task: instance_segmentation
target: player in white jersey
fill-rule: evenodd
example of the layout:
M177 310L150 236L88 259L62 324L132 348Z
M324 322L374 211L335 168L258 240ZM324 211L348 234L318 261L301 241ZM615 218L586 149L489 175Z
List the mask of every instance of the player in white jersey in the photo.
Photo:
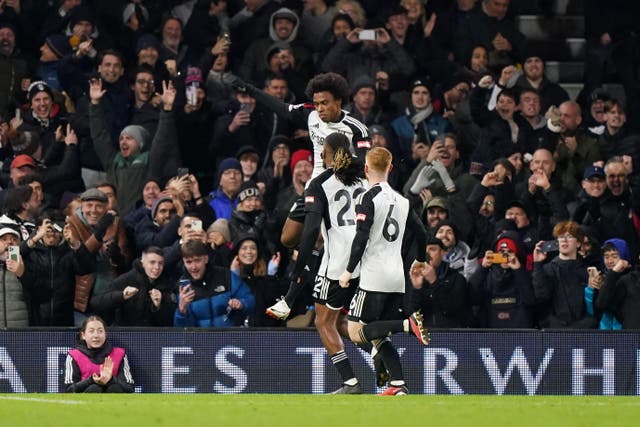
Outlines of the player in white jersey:
M360 284L350 304L348 320L349 336L354 343L371 343L375 345L390 375L390 386L382 395L400 395L409 393L405 383L398 353L388 338L390 334L404 331L414 334L423 345L427 345L429 341L428 333L423 329L421 313L414 313L407 318L398 318L405 289L405 279L401 249L405 232L408 228L416 240L418 248L425 248L427 232L416 213L410 209L408 200L392 189L387 181L391 166L392 155L386 148L376 147L366 154L365 172L370 188L362 196L356 208L357 231L351 247L347 268L339 278L340 286L347 287L359 263L360 265ZM411 269L424 269L426 253L421 249Z
M319 175L324 169L323 162L321 156L326 137L332 133L337 132L345 135L350 140L350 151L358 157L363 158L367 150L371 148L371 142L366 125L349 115L346 111L342 110L342 105L348 102L350 92L348 83L345 78L338 74L330 72L316 75L308 82L305 93L313 103L293 104L288 104L251 85L241 81L234 82L234 86L237 90L247 92L260 103L284 118L291 121L300 128L306 127L313 145L314 159L314 167L312 175L312 179ZM296 247L304 220L302 213L303 200L297 200L284 226L281 239L283 244L288 247Z
M287 317L294 302L302 287L300 280L303 271L308 265L311 253L319 231L322 233L324 248L322 260L316 279L313 293L316 313L316 326L322 341L334 365L342 378L343 386L334 393L339 394L362 394L362 389L355 375L345 351L341 335L348 337L347 323L342 311L349 303L357 286L358 272L354 273L350 286L346 288L341 287L338 282L339 276L347 266L349 248L356 233L355 202L357 196L366 190L362 163L358 163L349 150L349 141L345 135L338 133L327 135L323 150L323 159L326 165L333 168L327 169L311 181L304 193L305 207L305 221L297 260L292 275L292 282L285 298L266 310L268 315L282 320Z
M307 127L313 146L314 158L314 168L312 179L319 175L324 169L323 162L321 156L326 137L332 133L336 132L346 135L351 144L349 149L354 155L362 157L371 146L371 140L366 126L342 109L342 105L349 101L350 90L347 80L339 74L330 72L316 75L308 82L305 93L313 103L293 104L287 104L278 99L251 85L243 82L235 82L234 86L240 91L245 91L253 97L260 103L284 118L291 121L301 128Z

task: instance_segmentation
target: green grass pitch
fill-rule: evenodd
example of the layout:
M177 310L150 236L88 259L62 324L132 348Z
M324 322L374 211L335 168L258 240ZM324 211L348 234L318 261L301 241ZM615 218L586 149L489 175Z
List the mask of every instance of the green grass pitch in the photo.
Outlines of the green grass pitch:
M105 425L142 427L147 426L215 426L279 426L323 427L336 426L414 426L418 427L497 426L527 427L572 426L623 427L637 425L640 415L640 399L636 397L507 396L430 396L420 395L398 396L380 396L368 395L354 396L259 394L220 395L212 394L173 395L163 394L109 395L37 394L0 394L0 426L27 427Z

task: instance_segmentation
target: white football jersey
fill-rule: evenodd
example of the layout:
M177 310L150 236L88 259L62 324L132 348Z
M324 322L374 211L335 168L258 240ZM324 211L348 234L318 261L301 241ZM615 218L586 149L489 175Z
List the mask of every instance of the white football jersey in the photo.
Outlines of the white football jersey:
M318 275L337 281L340 275L345 271L348 261L351 245L356 232L355 209L356 200L358 196L366 191L366 180L360 180L351 186L345 185L334 176L333 170L329 169L320 174L317 178L312 180L305 192L305 212L316 211L322 215L321 231L324 242L324 251L322 260L318 271ZM358 269L352 273L354 278L358 277Z
M360 263L360 288L369 291L392 293L392 292L405 293L405 278L401 250L408 217L410 210L409 201L390 187L387 181L373 185L367 192L362 195L361 201L356 207L356 218L358 225L369 229L369 238Z

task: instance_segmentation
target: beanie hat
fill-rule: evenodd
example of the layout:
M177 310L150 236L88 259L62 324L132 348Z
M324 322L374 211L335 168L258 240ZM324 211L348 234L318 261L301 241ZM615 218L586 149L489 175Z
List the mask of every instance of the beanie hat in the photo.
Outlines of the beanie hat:
M207 234L216 231L220 233L224 238L227 242L231 240L229 227L228 220L224 218L219 218L211 224L211 225L207 230Z
M449 219L445 219L438 222L435 228L436 231L440 229L443 226L449 226L452 230L454 234L456 242L460 241L459 240L459 233L457 227L453 221Z
M261 194L259 189L254 182L250 180L251 181L245 181L242 185L240 190L238 194L238 199L240 203L249 197L256 197L261 198Z
M154 48L159 51L160 49L160 44L155 36L151 34L144 34L137 39L136 46L136 55L143 49L150 48Z
M504 237L499 240L498 241L495 248L496 252L498 252L504 249L507 249L517 255L518 251L517 245L515 241L510 238L506 237Z
M34 96L41 92L46 92L53 100L53 92L49 85L45 82L41 80L33 82L29 85L27 92L27 97L30 102Z
M258 162L260 157L258 150L254 147L250 145L245 145L241 147L237 150L236 157L239 161L245 154L252 154L255 156L256 162Z
M356 94L360 89L365 88L370 88L376 91L375 81L367 75L361 75L355 78L353 83L351 89L352 96Z
M260 252L260 242L258 236L254 233L249 233L251 232L247 233L244 233L237 236L233 243L233 249L234 253L237 253L242 243L248 240L255 242L258 247L258 252Z
M28 131L19 131L17 137L10 140L11 145L14 153L17 154L21 154L32 155L36 151L40 144L40 138L38 132Z
M13 32L15 37L17 37L18 33L16 27L11 21L5 20L0 20L0 29L8 28L9 29Z
M313 155L311 151L303 149L302 149L295 151L291 156L290 165L291 171L293 171L297 163L301 161L305 160L312 164L313 166Z
M151 216L152 220L154 220L158 209L160 204L164 202L173 202L173 200L170 196L166 195L162 195L154 200L154 201L151 208Z
M618 238L613 238L605 241L603 245L603 248L608 245L612 245L616 248L621 259L623 259L631 263L631 257L629 249L626 241Z
M149 137L149 132L143 127L139 125L128 125L121 131L120 136L124 134L128 135L134 139L138 143L140 151L143 150Z
M71 51L71 47L68 38L61 34L50 34L45 40L46 45L49 47L58 58L61 58L72 52Z
M95 17L89 8L89 7L80 5L82 6L77 6L73 8L70 14L69 23L69 28L72 29L78 22L85 21L91 23L94 27L96 22Z
M240 163L236 158L230 157L223 160L222 160L218 167L218 177L219 177L227 170L231 169L235 169L241 172L242 172L242 168Z

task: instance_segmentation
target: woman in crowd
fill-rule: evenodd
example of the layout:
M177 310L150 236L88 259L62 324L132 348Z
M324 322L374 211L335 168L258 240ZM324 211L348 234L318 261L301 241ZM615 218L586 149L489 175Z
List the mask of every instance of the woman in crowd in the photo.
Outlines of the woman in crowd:
M237 254L231 264L231 270L237 273L249 286L256 300L255 314L250 317L249 326L282 326L284 322L266 316L266 308L276 303L278 299L287 292L288 284L276 276L280 260L280 254L276 253L267 264L265 260L261 255L261 250L258 237L254 234L242 234L234 241L234 249Z

